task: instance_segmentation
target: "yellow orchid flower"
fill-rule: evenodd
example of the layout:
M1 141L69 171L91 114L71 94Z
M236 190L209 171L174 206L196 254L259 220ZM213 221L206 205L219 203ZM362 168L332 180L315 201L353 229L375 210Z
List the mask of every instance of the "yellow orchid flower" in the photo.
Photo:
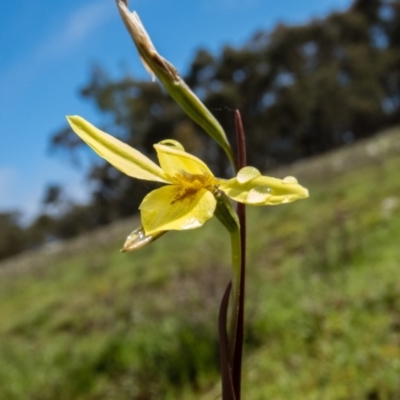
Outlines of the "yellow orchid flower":
M166 140L154 145L160 163L160 167L141 153L110 135L100 130L79 116L69 116L67 119L72 129L95 151L120 171L134 178L167 184L156 189L145 196L139 208L144 232L133 231L133 239L140 234L144 236L146 243L159 236L165 231L193 229L201 226L208 220L213 217L217 202L216 197L220 192L225 193L229 198L242 203L254 205L273 205L291 202L299 199L308 197L308 191L296 182L296 178L288 177L282 180L264 176L256 169L252 167L244 167L234 178L227 180L216 178L204 162L184 150L181 144L174 140Z

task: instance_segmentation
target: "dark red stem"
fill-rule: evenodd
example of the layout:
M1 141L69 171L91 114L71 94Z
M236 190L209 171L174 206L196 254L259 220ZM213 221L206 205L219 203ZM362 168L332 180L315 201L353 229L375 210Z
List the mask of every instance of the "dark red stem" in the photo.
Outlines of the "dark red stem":
M235 396L237 400L240 400L241 396L241 380L242 360L244 331L244 309L245 287L246 246L246 212L244 204L238 203L237 210L240 226L241 256L241 278L239 292L238 317L237 321L235 347L233 357L232 374ZM237 152L238 168L239 170L247 165L246 147L244 131L241 116L239 110L235 110L235 121L237 144Z

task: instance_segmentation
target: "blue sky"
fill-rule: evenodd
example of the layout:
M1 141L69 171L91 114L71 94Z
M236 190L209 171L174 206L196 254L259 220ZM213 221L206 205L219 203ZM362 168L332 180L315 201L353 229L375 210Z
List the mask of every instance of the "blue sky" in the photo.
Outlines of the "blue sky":
M84 200L86 191L83 172L73 168L64 160L49 153L49 139L52 133L64 126L66 114L79 114L95 123L101 119L91 104L79 98L78 89L87 82L91 65L97 62L117 78L122 71L122 65L128 66L133 75L145 79L150 79L139 61L129 36L119 17L114 0L71 0L63 2L14 0L0 2L0 139L0 212L18 210L26 216L34 216L38 211L44 188L48 182L63 184L70 198ZM159 52L177 67L183 75L197 48L204 47L216 53L225 44L240 45L250 38L255 31L261 29L271 30L277 23L299 24L314 18L319 18L334 10L344 10L351 4L349 0L177 0L138 0L129 2L130 9L137 11Z

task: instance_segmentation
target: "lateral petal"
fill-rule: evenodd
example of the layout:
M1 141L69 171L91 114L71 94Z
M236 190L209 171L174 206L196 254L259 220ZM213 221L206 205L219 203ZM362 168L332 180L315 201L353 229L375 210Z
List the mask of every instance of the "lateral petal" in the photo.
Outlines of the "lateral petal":
M140 206L142 224L144 228L146 235L151 235L155 232L171 230L182 230L193 229L201 226L209 219L213 216L216 205L216 200L211 192L201 189L195 193L182 197L182 188L177 185L168 185L152 191L145 197Z
M206 164L198 158L186 152L182 149L176 146L167 145L158 143L154 145L155 149L156 149L160 165L164 172L169 176L173 176L177 174L182 174L183 172L194 175L205 175L214 176Z
M139 179L167 183L168 181L164 173L160 167L143 154L112 136L100 130L81 117L77 116L66 116L71 127L77 135L81 137L92 149L116 168L127 175Z
M308 190L297 183L297 182L294 178L283 180L264 176L260 176L245 182L240 182L236 177L226 181L221 181L220 184L219 189L223 191L232 199L238 202L254 205L273 205L284 204L308 197Z

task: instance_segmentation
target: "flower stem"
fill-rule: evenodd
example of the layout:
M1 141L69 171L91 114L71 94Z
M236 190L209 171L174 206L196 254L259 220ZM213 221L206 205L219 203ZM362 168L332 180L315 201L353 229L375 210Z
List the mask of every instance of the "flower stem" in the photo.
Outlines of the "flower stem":
M244 330L244 310L245 288L246 252L246 210L244 204L238 203L237 208L240 230L239 234L240 250L240 267L238 287L238 303L237 320L235 336L235 342L232 367L232 377L236 399L240 400L241 394L241 379L242 361ZM240 113L237 109L235 115L235 122L237 139L238 155L238 164L239 170L247 165L246 153L245 136Z
M221 305L219 315L219 330L220 342L222 390L223 400L240 400L241 396L241 378L244 326L245 265L246 257L246 223L245 206L239 203L236 213L225 194L221 192L216 195L217 203L215 214L227 229L230 233L233 277L225 292ZM246 150L244 132L239 111L235 111L235 121L237 137L238 151L237 164L238 170L246 166ZM230 291L231 297L231 317L227 326L226 326L228 306L227 300Z
M241 240L239 219L228 198L222 191L216 196L217 202L217 206L215 211L215 215L230 233L231 244L232 266L233 275L232 278L232 286L231 297L232 301L231 306L231 317L229 321L228 334L229 344L230 362L232 365L234 358L235 345L236 339L235 339L237 328L237 321L239 313L240 286L241 284Z
M234 371L235 351L237 343L238 320L240 315L241 271L241 252L240 229L238 228L230 234L231 241L232 263L233 270L232 297L231 317L228 332L230 351L230 358L232 366L232 371Z

